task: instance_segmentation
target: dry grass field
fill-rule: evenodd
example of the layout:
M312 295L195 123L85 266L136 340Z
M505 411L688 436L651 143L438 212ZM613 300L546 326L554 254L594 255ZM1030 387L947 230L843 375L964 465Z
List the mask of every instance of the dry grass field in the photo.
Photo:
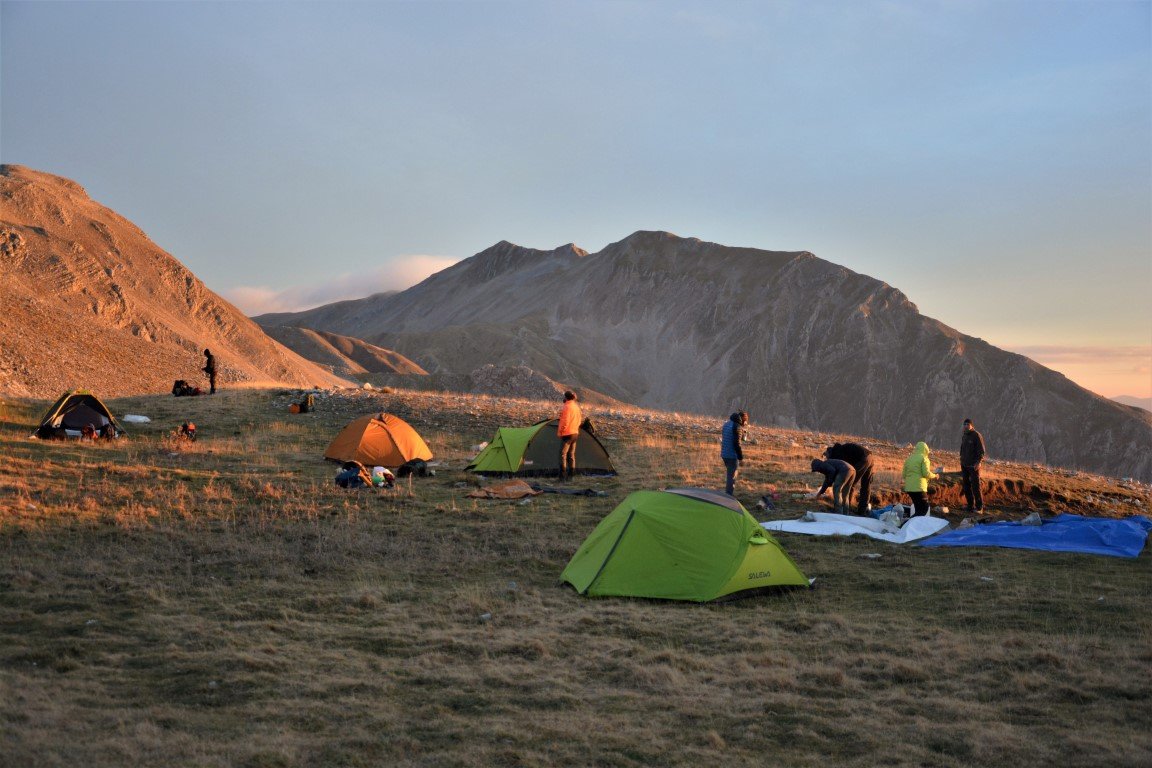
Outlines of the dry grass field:
M816 587L710 605L580 597L556 582L565 563L603 515L633 489L722 484L717 419L621 410L591 412L621 475L573 483L606 491L603 497L543 495L524 503L465 499L478 479L463 472L473 447L501 425L521 425L552 415L558 404L425 392L337 393L319 398L316 414L288 415L288 391L237 390L200 398L142 397L108 401L114 413L151 416L115 444L48 443L27 439L45 402L0 405L0 766L1051 766L1146 766L1152 764L1152 553L1134 560L994 549L924 549L860 539L777 536ZM321 452L343 423L374 410L390 410L416 426L442 461L434 477L403 480L391 491L337 489ZM989 466L989 506L1010 520L1037 509L1117 516L1149 510L1148 486L1006 463ZM834 436L754 428L739 496L760 519L798 516L806 508L794 496L814 486L806 463ZM879 445L880 498L893 498L905 446ZM196 444L177 443L170 432L188 418L200 428ZM771 487L780 501L774 513L751 506ZM949 480L935 498L955 507L956 487Z

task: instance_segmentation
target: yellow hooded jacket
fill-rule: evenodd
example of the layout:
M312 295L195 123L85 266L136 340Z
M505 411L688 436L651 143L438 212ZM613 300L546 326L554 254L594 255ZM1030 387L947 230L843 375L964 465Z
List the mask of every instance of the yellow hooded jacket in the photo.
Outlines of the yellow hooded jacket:
M938 477L931 469L929 458L929 448L925 442L921 441L916 444L911 455L906 460L903 467L904 487L905 492L926 492L928 488L928 481Z

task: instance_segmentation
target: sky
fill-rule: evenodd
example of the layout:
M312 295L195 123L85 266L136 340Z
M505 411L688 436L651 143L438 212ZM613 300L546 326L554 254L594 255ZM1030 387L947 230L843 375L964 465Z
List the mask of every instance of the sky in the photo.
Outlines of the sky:
M131 220L213 289L249 314L297 309L404 287L502 240L546 250L571 242L593 253L639 230L661 230L727 245L810 252L901 289L923 313L1005 349L1021 352L1105 396L1152 394L1152 0L916 0L683 1L233 2L5 2L0 3L0 160L75 179L96 200Z

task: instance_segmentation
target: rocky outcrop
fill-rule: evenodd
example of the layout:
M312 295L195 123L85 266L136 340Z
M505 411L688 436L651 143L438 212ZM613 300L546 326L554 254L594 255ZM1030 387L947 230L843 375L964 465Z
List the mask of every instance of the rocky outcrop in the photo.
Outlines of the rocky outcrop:
M639 232L592 255L571 245L546 252L502 242L398 294L344 302L278 318L276 322L322 328L398 350L431 372L466 372L487 364L530 367L556 381L571 382L639 406L724 415L739 407L747 409L758 423L907 442L924 440L943 449L958 446L962 418L974 418L995 456L1152 480L1152 415L1120 405L1078 387L1062 375L928 318L898 289L807 253L734 248L660 232Z
M19 166L0 165L0 259L4 263L0 290L0 394L51 399L68 389L85 386L107 396L169 391L175 378L204 383L202 349L211 348L218 361L220 385L239 382L272 382L306 386L343 384L345 380L303 359L269 338L255 323L203 285L187 268L153 243L136 225L90 199L80 184Z

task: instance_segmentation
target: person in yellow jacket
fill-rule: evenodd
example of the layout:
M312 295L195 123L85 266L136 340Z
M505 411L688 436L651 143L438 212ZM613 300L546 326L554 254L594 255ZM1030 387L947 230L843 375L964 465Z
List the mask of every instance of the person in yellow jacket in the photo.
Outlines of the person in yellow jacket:
M577 402L577 397L575 393L569 390L564 392L564 404L560 415L557 434L561 441L559 469L559 480L572 479L576 465L576 446L580 428L583 419L581 410Z
M928 481L939 477L932 470L929 458L929 446L922 441L917 443L911 454L906 460L903 467L904 491L911 497L914 507L913 516L927 515L929 510L927 498Z

